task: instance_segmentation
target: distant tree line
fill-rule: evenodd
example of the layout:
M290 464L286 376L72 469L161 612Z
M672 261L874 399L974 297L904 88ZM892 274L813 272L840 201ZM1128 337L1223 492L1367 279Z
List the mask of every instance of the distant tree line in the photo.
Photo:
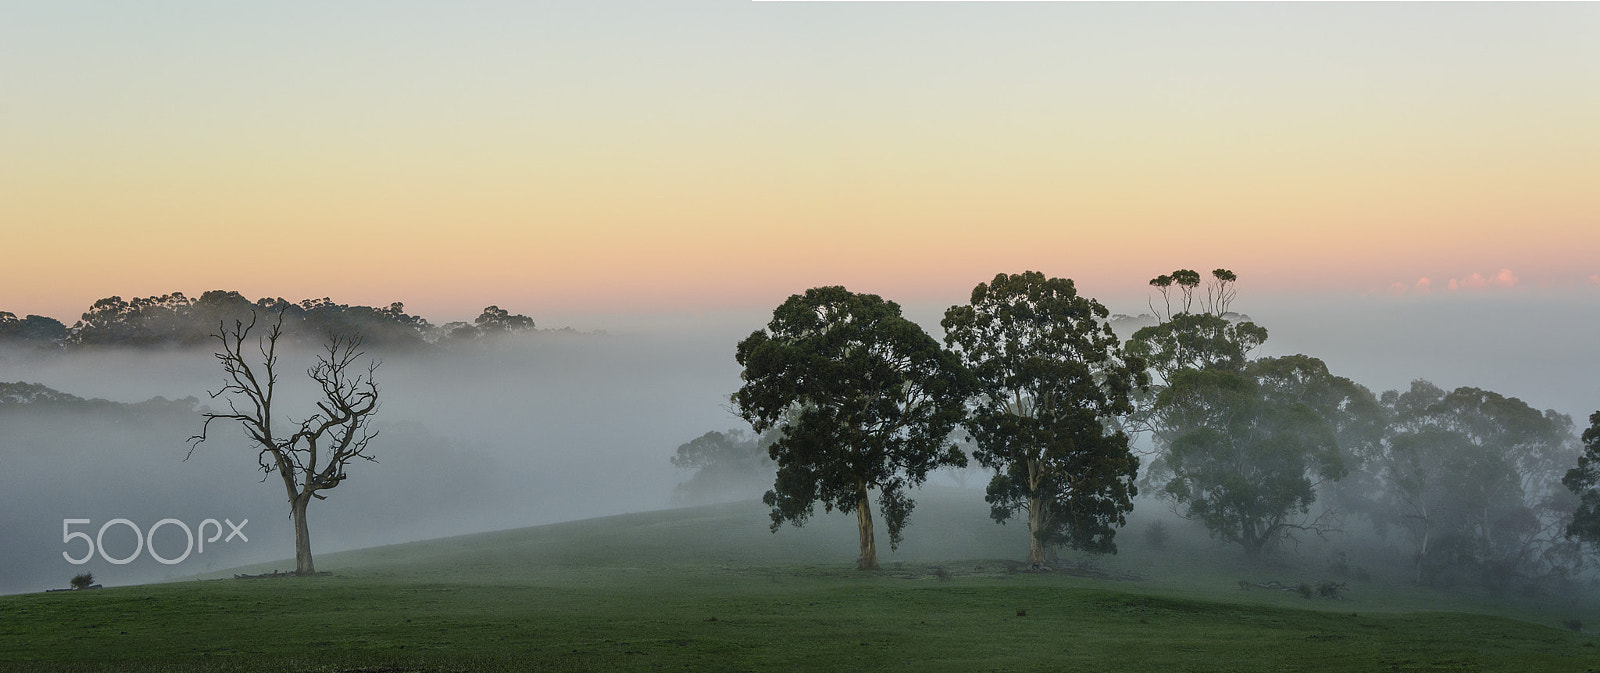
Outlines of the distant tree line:
M319 344L328 334L361 335L367 345L387 349L423 347L475 341L498 335L531 330L536 326L531 318L489 305L473 322L451 322L436 326L423 317L407 314L403 303L396 302L384 307L339 304L328 298L303 300L297 303L281 298L262 298L252 301L235 291L213 290L191 299L180 292L127 300L115 295L97 301L70 327L56 319L32 314L20 319L13 313L0 311L0 345L53 349L69 349L102 346L169 348L208 345L220 325L248 319L252 314L284 316L283 330L291 341Z
M1252 558L1266 557L1308 535L1342 535L1358 524L1404 551L1414 583L1541 586L1594 574L1591 551L1600 553L1600 411L1579 440L1570 417L1480 388L1441 389L1426 380L1378 396L1308 355L1257 357L1269 331L1231 309L1237 275L1219 268L1208 279L1190 269L1156 277L1150 315L1112 317L1097 301L1077 294L1072 282L1032 272L1000 275L974 289L970 303L946 311L943 347L887 300L837 287L814 288L779 305L770 324L737 345L744 383L732 401L760 437L716 432L680 447L674 465L699 471L689 484L702 489L719 474L767 474L773 528L804 524L816 505L858 515L863 569L877 566L871 501L875 499L897 546L914 503L908 494L935 469L979 462L992 473L986 496L996 522L1022 517L1030 530L1029 561L1040 565L1057 547L1115 553L1115 537L1141 488Z
M156 415L167 414L192 414L199 401L195 396L172 400L158 396L138 403L125 403L96 398L83 398L53 389L41 384L20 382L0 382L0 414L13 411L106 411Z

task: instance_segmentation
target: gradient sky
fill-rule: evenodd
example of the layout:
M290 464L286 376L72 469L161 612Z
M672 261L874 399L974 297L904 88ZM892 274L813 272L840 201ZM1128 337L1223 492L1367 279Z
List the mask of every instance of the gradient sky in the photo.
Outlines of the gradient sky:
M323 297L364 305L400 301L436 322L470 317L490 302L528 315L749 310L818 284L841 284L904 301L959 302L976 281L1029 268L1075 279L1087 294L1142 303L1147 278L1179 267L1235 269L1249 293L1407 294L1567 292L1600 299L1600 4L758 3L744 1L420 3L0 2L0 309L74 320L95 298L228 288L250 296Z

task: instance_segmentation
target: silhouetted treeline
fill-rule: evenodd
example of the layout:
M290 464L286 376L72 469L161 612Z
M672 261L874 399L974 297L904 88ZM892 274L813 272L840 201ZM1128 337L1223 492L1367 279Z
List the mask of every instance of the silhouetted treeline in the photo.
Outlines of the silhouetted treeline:
M235 291L214 290L192 299L180 292L128 300L115 295L97 301L70 327L53 318L31 315L19 319L11 312L0 312L0 344L51 349L109 346L156 348L204 346L222 323L273 319L282 314L285 333L293 340L319 342L331 334L361 335L367 345L383 348L406 348L475 340L485 337L533 329L534 321L526 316L513 314L496 306L489 306L472 322L453 322L435 326L423 317L409 314L401 301L382 307L339 304L328 298L303 300L297 303L281 298L262 298L252 301Z
M68 328L59 321L45 316L31 315L19 319L13 312L0 311L0 342L22 345L55 346L64 342L69 334Z

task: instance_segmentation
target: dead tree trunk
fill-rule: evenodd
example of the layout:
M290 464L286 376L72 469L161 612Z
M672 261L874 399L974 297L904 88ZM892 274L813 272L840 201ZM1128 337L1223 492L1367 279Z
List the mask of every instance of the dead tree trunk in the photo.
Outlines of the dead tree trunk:
M287 491L287 499L291 509L291 520L295 533L296 565L296 575L313 575L315 571L310 549L309 530L307 519L308 507L313 493L309 488L302 490L297 483L298 473L287 460L279 461L278 471Z
M295 500L292 507L292 516L295 532L296 562L296 575L314 575L315 571L311 551L307 517L308 506L311 496L308 494Z
M370 361L364 374L350 369L362 356L359 338L330 337L321 356L306 373L321 390L321 398L316 404L317 412L304 419L287 438L275 431L272 405L277 379L276 345L282 334L283 315L280 311L276 324L254 344L262 357L260 366L253 366L243 353L251 329L255 326L255 316L248 325L239 320L231 330L220 324L216 337L223 349L215 354L227 376L224 387L210 396L225 400L228 412L206 412L201 434L191 437L191 451L206 439L212 421L237 422L258 452L258 464L265 473L278 472L283 481L295 531L296 574L314 574L307 519L309 501L326 497L317 492L336 488L346 477L346 465L353 459L373 460L366 448L377 433L370 429L371 415L378 409L378 388L372 376L378 364Z

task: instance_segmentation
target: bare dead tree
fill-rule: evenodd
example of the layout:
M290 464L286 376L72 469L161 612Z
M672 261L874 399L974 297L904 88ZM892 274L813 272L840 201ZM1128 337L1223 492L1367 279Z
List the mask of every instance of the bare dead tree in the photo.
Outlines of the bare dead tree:
M319 491L334 489L347 477L346 466L353 459L373 460L367 449L378 433L370 427L371 416L377 411L379 390L373 376L380 362L369 360L363 374L356 363L364 357L360 337L330 336L307 375L320 387L321 397L315 404L319 411L297 423L286 421L293 431L285 437L275 431L273 401L278 380L276 347L282 335L283 315L280 311L274 324L251 345L248 339L256 324L254 311L248 324L238 319L230 330L223 322L213 336L222 346L215 355L225 371L225 386L209 395L227 402L228 411L206 411L201 433L190 438L190 454L207 438L212 421L237 422L258 452L258 463L266 478L277 472L286 490L295 531L297 574L314 574L306 514L311 499L326 499ZM260 353L260 365L253 365L246 355L248 345Z

